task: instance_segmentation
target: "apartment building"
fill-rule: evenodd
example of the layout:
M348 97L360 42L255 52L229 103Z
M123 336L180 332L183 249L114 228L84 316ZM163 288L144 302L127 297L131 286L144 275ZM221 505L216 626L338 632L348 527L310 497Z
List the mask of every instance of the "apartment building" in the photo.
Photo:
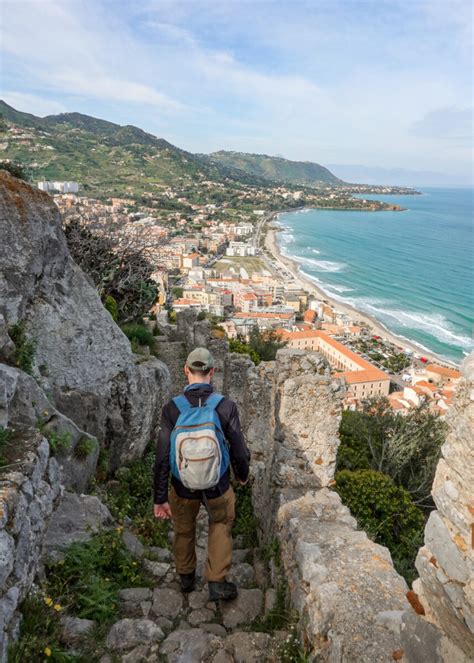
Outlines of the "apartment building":
M319 330L288 331L283 329L278 329L281 338L288 341L289 347L320 352L328 361L337 376L343 378L348 388L350 395L354 397L356 401L363 399L388 395L390 388L390 378L383 372L347 348L341 343Z

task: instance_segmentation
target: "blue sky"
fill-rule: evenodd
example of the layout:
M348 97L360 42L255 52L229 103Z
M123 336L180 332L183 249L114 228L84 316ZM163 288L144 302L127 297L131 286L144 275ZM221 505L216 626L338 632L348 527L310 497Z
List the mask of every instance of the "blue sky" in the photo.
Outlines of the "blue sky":
M16 108L41 115L75 110L123 124L135 124L192 152L228 149L273 154L323 163L357 164L441 171L465 181L469 177L472 142L472 15L469 2L464 0L212 0L177 1L166 0L3 0L0 11L2 20L2 97Z

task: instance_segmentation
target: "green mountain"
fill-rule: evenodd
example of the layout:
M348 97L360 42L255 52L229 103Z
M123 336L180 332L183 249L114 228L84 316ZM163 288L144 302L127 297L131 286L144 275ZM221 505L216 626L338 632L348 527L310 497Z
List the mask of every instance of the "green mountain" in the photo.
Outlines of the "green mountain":
M220 164L239 169L253 176L262 177L278 182L308 186L314 186L323 183L336 185L344 183L326 168L316 163L308 162L291 161L280 157L273 157L265 155L253 154L229 151L220 151L209 154L209 161L214 164Z
M231 185L235 183L269 186L267 181L222 163L213 163L208 159L180 149L165 140L154 136L134 126L124 126L78 113L68 113L47 116L42 118L18 111L0 100L0 159L8 159L27 167L33 180L65 180L78 181L90 194L99 195L105 192L109 195L139 195L145 192L157 192L168 185L182 188L206 180Z

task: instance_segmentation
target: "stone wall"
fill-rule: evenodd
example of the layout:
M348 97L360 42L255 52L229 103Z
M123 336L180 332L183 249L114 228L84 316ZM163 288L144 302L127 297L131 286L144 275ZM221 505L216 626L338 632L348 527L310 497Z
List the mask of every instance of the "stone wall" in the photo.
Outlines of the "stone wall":
M340 663L366 662L439 663L465 663L470 660L460 643L453 642L439 626L426 620L417 604L416 595L410 595L405 581L395 570L388 550L370 540L363 531L358 530L356 522L335 492L329 490L334 478L343 385L331 378L325 359L315 353L285 349L278 352L275 362L262 363L257 367L244 355L228 354L225 364L223 392L238 403L245 437L252 453L253 500L262 540L268 542L276 538L280 544L282 564L293 604L301 615L300 625L307 646L319 660ZM472 443L468 419L473 414L467 410L469 386L465 383L450 417L452 433L444 450L445 457L463 466L455 483L440 493L438 476L446 460L440 463L434 489L439 509L446 492L460 497L454 510L458 524L453 536L465 559L470 559L465 546L470 525L467 497L472 487L472 464L465 459ZM465 581L461 589L458 581L442 588L447 602L461 602L460 588L464 593L463 611L468 615L469 587ZM437 543L438 558L436 569L444 581L438 567L446 554L446 539L430 524L426 530ZM462 566L456 555L448 571L460 579L472 578L470 567ZM450 620L455 618L452 605L444 606L440 621L450 635L460 626L451 627ZM429 555L422 549L419 559Z
M437 509L431 513L425 531L425 542L418 555L416 565L420 578L415 582L414 587L421 599L428 620L442 629L457 646L468 656L473 656L474 648L474 428L474 353L466 359L462 368L464 376L457 391L456 396L446 418L449 428L449 434L442 450L442 458L438 464L432 491Z
M213 379L213 385L217 391L222 391L224 378L224 365L228 352L228 343L226 339L220 336L219 331L212 329L209 320L197 320L197 312L192 309L186 309L177 313L177 325L172 325L159 321L158 328L162 335L157 337L159 358L165 362L169 370L171 378L171 391L173 395L181 392L187 382L183 370L187 355L196 347L207 347L215 359L215 371Z
M0 470L0 660L5 662L8 644L17 634L20 618L17 607L27 594L39 569L43 538L51 514L58 500L61 491L59 466L55 458L50 457L48 441L36 430L29 428L16 428L13 441L15 451L14 456L8 458L8 467Z

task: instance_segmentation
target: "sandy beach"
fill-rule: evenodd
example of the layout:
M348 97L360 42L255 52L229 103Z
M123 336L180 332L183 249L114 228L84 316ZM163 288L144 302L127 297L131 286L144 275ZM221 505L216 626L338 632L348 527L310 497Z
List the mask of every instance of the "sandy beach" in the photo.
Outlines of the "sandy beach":
M275 263L278 267L287 269L293 276L297 285L303 288L318 298L326 301L333 306L336 311L347 314L357 323L370 327L373 333L393 343L401 349L409 349L419 355L427 357L431 361L447 366L457 366L456 364L425 349L415 343L388 330L384 325L374 318L348 304L335 300L317 286L312 280L301 273L298 262L282 254L277 241L277 233L283 230L274 224L278 214L275 214L268 225L268 229L264 241L264 245L272 255Z

